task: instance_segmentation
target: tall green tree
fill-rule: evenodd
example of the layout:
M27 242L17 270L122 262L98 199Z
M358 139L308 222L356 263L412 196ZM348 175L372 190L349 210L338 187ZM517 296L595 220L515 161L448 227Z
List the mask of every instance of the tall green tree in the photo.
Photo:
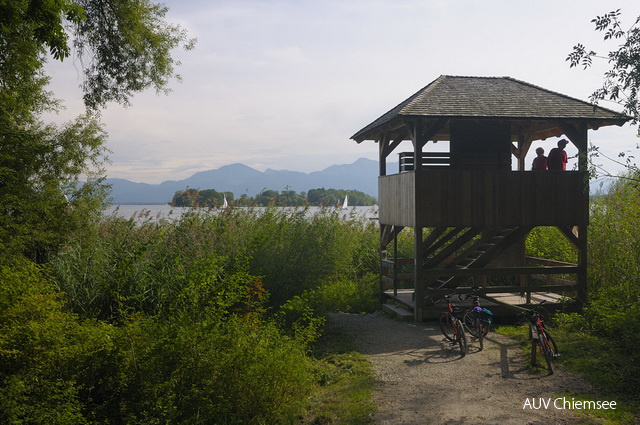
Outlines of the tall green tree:
M583 44L577 43L566 59L570 63L570 67L582 66L584 70L591 67L594 58L607 60L611 68L605 73L602 87L594 91L589 98L595 105L602 101L611 101L623 106L623 112L632 117L631 125L636 125L640 124L640 99L639 95L640 83L640 15L628 29L624 29L621 19L621 11L619 9L596 17L591 21L595 26L595 30L604 33L604 42L615 43L614 49L609 51L606 56L586 48ZM590 150L591 168L595 171L599 170L606 176L615 177L601 166L594 163L593 159L601 156L626 168L630 172L619 177L627 179L631 176L638 176L640 170L634 161L634 157L625 152L620 152L617 158L612 158L601 152L597 146L591 146ZM640 125L637 133L640 137ZM636 149L640 147L636 142ZM631 177L632 181L637 178Z
M177 64L171 57L171 50L179 45L192 46L182 29L165 21L166 8L145 0L0 0L0 255L22 253L38 261L45 261L69 232L103 207L106 192L100 185L103 165L106 159L105 135L98 118L99 109L113 101L128 105L132 94L151 87L159 91L165 90ZM49 79L43 68L48 59L62 60L70 56L72 45L84 70L83 88L87 114L59 127L45 124L41 118L43 113L59 110L60 102L46 89ZM78 183L81 176L88 177L89 183L81 187Z

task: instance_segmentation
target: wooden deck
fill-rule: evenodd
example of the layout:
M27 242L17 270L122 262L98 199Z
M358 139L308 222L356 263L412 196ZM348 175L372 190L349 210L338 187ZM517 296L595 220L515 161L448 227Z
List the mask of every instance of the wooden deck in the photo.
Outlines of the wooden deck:
M539 293L531 293L531 304L527 305L525 296L522 296L518 293L507 293L493 294L489 297L481 297L480 305L487 308L493 312L495 316L512 316L518 313L518 308L525 308L539 304L544 300L546 309L553 309L559 306L562 295L554 293ZM408 311L413 312L415 304L413 297L414 289L399 289L394 297L393 290L385 291L385 296L389 299L394 300ZM442 312L446 310L446 303L443 299L431 306L427 306L424 310L423 321L437 319ZM452 299L457 306L470 305L470 300L459 301L455 295Z

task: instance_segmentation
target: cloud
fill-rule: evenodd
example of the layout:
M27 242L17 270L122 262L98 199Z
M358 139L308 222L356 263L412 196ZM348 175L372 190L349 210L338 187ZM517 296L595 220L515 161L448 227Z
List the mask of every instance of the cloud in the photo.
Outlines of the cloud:
M377 145L370 142L355 144L349 137L440 75L510 76L584 100L601 84L606 63L597 64L593 72L570 69L564 59L576 42L594 43L594 50L602 36L594 32L590 19L605 12L598 0L528 3L499 0L491 3L462 0L458 2L411 0L329 0L320 2L285 0L196 0L188 1L168 0L168 19L189 30L190 36L199 38L195 51L175 51L183 83L172 82L170 96L145 93L136 96L130 109L112 105L102 114L109 136L108 147L113 151L109 177L121 177L150 182L184 178L194 173L238 161L261 170L268 168L312 172L336 163L351 163L360 157L377 158ZM68 110L55 120L65 120L82 111L78 74L72 63L47 65L54 75L52 89L67 102ZM589 134L592 140L613 152L636 145L635 129L627 126L621 129L604 128ZM621 0L615 5L625 12L637 10L634 0Z

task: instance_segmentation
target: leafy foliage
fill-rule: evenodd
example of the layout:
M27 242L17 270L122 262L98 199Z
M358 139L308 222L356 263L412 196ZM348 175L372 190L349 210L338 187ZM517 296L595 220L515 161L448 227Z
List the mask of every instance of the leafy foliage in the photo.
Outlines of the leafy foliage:
M535 227L529 234L525 242L525 251L528 256L543 258L553 258L554 260L572 263L577 263L577 251L573 246L561 233L556 227Z
M105 145L106 137L95 114L86 114L63 126L44 125L39 118L43 112L56 112L61 105L46 88L49 79L43 71L48 49L55 59L64 59L70 55L69 41L71 37L86 67L85 101L88 108L94 112L111 100L127 104L132 94L152 86L159 90L166 88L169 78L174 76L174 62L170 55L171 49L186 41L186 34L179 27L168 24L163 20L167 8L142 0L76 0L10 1L2 0L0 7L0 255L25 255L41 263L48 259L74 229L95 218L103 210L106 189L100 185L106 153ZM88 184L79 185L80 176L88 178Z
M256 320L248 311L257 312L255 303L246 301L243 293L234 289L254 285L255 277L239 274L228 282L218 282L214 289L206 274L194 272L189 284L179 289L170 313L166 317L132 314L116 326L88 318L82 320L65 309L64 303L44 272L27 262L2 266L0 273L0 422L5 423L40 423L63 424L105 423L144 424L161 423L210 423L212 418L228 424L273 423L294 423L313 381L305 344L284 335L272 322Z
M619 9L593 19L596 31L604 32L604 41L622 41L622 44L617 45L615 50L610 51L606 57L611 65L611 69L605 73L603 86L592 94L590 98L596 104L601 100L610 100L621 104L624 108L624 112L632 116L634 125L640 121L640 107L638 93L640 86L640 16L636 19L633 25L627 30L623 29L620 19L621 13ZM591 67L593 57L600 57L594 50L588 50L583 44L577 44L567 58L571 67L582 65L584 69Z
M75 0L74 3L81 8L84 16L75 26L74 45L84 61L85 80L83 86L85 104L91 109L96 110L111 101L123 104L129 104L132 94L152 87L158 91L166 91L170 78L177 77L174 72L176 63L170 54L172 49L186 42L185 48L190 49L194 46L195 40L186 41L186 31L175 25L168 24L164 19L168 9L164 5L155 4L148 0L114 0L107 2L99 0Z
M332 310L363 311L377 308L377 229L368 223L355 218L344 220L332 209L310 216L304 211L230 210L218 215L197 211L175 222L149 221L140 224L112 216L78 231L51 264L54 286L47 282L46 289L56 301L54 310L68 321L68 327L54 332L63 342L51 347L52 356L65 345L68 361L65 372L68 403L60 405L72 420L52 423L210 423L211 418L228 424L263 423L298 423L313 389L332 366L317 364L309 357L310 344L318 338L324 322L319 315ZM31 418L20 416L29 397L17 395L6 404L14 422ZM14 315L4 322L8 330L19 332L21 322L32 328L45 327L45 323ZM38 370L34 377L40 382L56 382L58 370L45 374ZM17 370L9 370L0 375L0 385L21 378ZM23 301L6 297L9 305L17 305L26 313L31 307ZM58 402L43 397L43 412ZM0 347L4 354L18 348L8 343ZM367 417L358 406L356 412L339 414ZM35 282L50 281L43 275L35 276ZM7 286L2 290L11 290L14 281L6 278ZM17 276L27 286L33 282ZM339 385L350 385L343 376Z

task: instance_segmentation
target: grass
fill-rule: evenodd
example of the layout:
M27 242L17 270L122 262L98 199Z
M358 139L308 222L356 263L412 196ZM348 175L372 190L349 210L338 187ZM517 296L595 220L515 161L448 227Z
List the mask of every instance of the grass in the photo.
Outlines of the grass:
M614 371L620 363L626 360L608 340L583 332L570 331L556 328L549 330L558 345L561 356L555 362L565 367L569 370L585 378L595 389L596 393L558 393L556 397L565 397L585 401L616 401L617 405L615 410L576 410L579 414L604 425L630 425L638 423L640 419L640 409L638 405L638 394L630 394L621 392L619 386L619 379ZM520 343L527 363L530 364L530 342L528 338L527 324L522 326L497 326L496 331L513 339Z
M310 399L307 414L303 420L303 424L321 425L341 424L366 425L372 423L371 414L375 411L376 407L371 398L373 390L373 372L370 364L362 354L354 351L350 338L338 331L327 327L319 341L315 344L313 354L316 359L316 374L318 383Z

